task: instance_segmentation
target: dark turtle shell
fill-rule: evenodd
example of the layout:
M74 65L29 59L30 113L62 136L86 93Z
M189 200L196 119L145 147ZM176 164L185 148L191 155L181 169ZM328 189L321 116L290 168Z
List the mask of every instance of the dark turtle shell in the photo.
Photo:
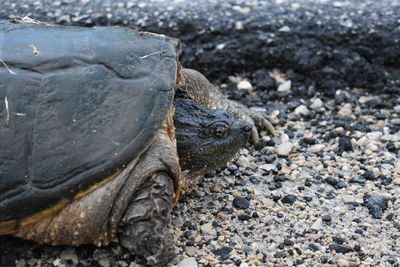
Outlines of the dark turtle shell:
M120 27L103 27L95 28L65 27L20 21L0 21L0 223L12 220L18 220L50 208L65 200L71 200L79 193L120 171L125 165L141 155L152 141L171 107L177 70L178 41L161 35L142 33Z

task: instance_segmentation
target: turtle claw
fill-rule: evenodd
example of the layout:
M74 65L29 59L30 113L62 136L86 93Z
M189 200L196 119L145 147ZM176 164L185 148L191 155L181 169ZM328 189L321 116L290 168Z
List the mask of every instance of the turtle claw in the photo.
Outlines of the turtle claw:
M252 126L252 131L251 138L253 143L255 144L259 142L259 131L263 130L267 130L271 135L275 137L276 135L276 131L274 127L271 122L267 119L266 115L256 111L252 111L246 107L240 109L241 117L240 115L241 119L251 124Z
M259 137L257 128L253 125L252 129L251 138L254 144L258 143L259 141Z

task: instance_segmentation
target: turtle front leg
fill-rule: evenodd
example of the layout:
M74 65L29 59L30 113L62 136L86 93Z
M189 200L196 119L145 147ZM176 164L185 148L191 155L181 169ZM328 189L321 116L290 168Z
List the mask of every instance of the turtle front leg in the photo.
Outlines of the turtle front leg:
M254 111L239 103L229 99L223 94L213 85L198 71L190 69L183 69L183 75L185 79L187 93L193 100L206 106L211 109L223 109L233 114L238 119L246 121L252 125L252 139L253 143L259 142L258 129L265 129L274 136L276 135L275 129L268 119L266 114Z
M166 266L175 256L174 247L172 243L172 237L168 227L168 217L171 210L171 204L174 193L174 185L172 180L166 172L157 172L150 177L141 188L133 199L123 218L123 231L120 237L121 244L131 252L145 261L145 264L153 266Z

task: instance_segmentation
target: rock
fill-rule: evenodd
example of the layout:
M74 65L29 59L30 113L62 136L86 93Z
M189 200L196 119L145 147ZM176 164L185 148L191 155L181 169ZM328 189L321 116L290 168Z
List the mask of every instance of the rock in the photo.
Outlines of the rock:
M239 166L245 168L249 167L250 166L250 162L249 162L248 158L242 155L242 156L239 157L237 161Z
M394 167L393 171L398 174L400 174L400 160L398 160L394 162Z
M295 114L298 115L303 116L307 116L310 112L306 106L305 105L301 105L297 107L296 108L294 111Z
M337 253L341 253L343 254L347 253L351 251L352 250L344 246L337 244L332 244L330 245L329 246L329 250L334 251Z
M313 100L311 105L310 106L311 109L316 111L320 111L323 106L323 103L321 99L319 98L317 98Z
M379 148L376 144L372 143L368 143L366 147L366 150L374 151L378 151Z
M27 266L27 264L25 260L26 259L21 259L17 260L15 267L23 267ZM58 263L59 265L61 260L58 257L53 263L54 266L58 266ZM55 261L59 260L58 261L58 262Z
M364 202L373 218L378 219L382 218L382 215L383 211L387 209L388 205L388 199L384 197L380 196L373 196L366 194L364 197Z
M329 177L325 179L325 182L333 186L336 186L339 182L338 180L333 177Z
M363 177L367 180L372 180L370 181L375 180L376 180L376 178L373 172L371 171L365 171L363 175Z
M309 149L310 154L311 153L315 153L323 151L325 147L325 145L321 144L314 144L316 145L312 145Z
M400 118L395 118L391 120L391 123L395 125L400 125Z
M203 234L212 235L212 236L216 235L216 231L213 227L211 223L207 223L202 225L201 224L200 229Z
M352 107L350 103L347 103L345 104L339 109L338 113L339 115L348 116L352 114Z
M258 87L261 89L276 89L276 80L269 75L267 71L263 69L260 69L255 72L256 80L257 87Z
M70 260L76 265L77 265L79 261L74 248L69 248L61 252L60 257L63 260Z
M233 205L235 208L244 210L248 209L250 204L248 199L247 199L243 197L238 196L236 197L235 197L233 201Z
M263 164L257 167L259 167L259 168L266 171L270 171L276 169L276 168L275 164Z
M287 157L290 153L293 147L293 144L290 142L284 142L276 147L276 152L278 156L283 157Z
M212 186L211 190L212 192L217 193L221 192L221 191L224 186L224 185L220 183L216 183Z
M110 267L110 261L107 259L102 259L99 261L99 265L103 267Z
M338 259L337 264L339 267L346 267L350 266L350 264L349 260L348 260L344 258L340 258L342 259Z
M380 140L380 139L382 136L383 135L382 132L378 131L374 131L374 132L367 133L367 138L373 141L377 141Z
M342 152L349 151L353 151L353 147L351 142L351 138L348 136L343 136L339 138L339 144L338 153L341 154Z
M177 267L196 267L198 266L195 258L191 257L189 257L184 259L178 263Z
M297 196L296 196L292 194L288 194L284 196L281 200L282 203L289 204L291 205L292 204L297 200Z
M322 218L318 218L313 224L310 228L311 230L315 230L318 231L323 227L323 223Z
M187 255L191 257L195 255L196 253L196 248L192 246L186 246L185 251Z
M290 32L291 30L292 29L288 26L286 25L277 30L280 32Z
M322 221L326 222L330 222L332 219L333 218L329 215L326 215L322 216Z
M240 81L237 85L238 90L239 89L248 90L252 90L252 85L249 81L245 80L242 81Z
M347 194L342 196L342 199L345 204L358 203L363 203L363 200L360 198L354 197L356 196L348 195Z
M289 80L287 81L286 81L279 85L277 90L278 92L287 93L291 92L291 81Z
M235 29L238 30L243 30L244 28L243 22L242 21L239 21L235 22Z
M275 161L277 157L276 156L275 154L269 154L271 155L266 155L264 158L267 163L271 163Z
M211 251L217 256L219 256L224 257L229 256L230 252L231 254L232 248L230 247L222 247L222 248Z

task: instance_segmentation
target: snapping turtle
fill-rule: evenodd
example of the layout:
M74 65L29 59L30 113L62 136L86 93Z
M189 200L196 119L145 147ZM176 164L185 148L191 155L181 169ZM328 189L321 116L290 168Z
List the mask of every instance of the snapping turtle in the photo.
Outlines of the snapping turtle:
M197 177L226 163L246 143L254 125L235 119L241 117L253 123L252 119L272 130L270 125L262 115L252 114L243 106L228 100L199 73L192 70L182 70L177 59L179 52L179 40L151 33L141 33L128 29L116 27L87 28L54 26L32 21L0 21L0 98L5 101L0 107L0 118L4 120L0 129L0 234L10 234L40 243L77 245L91 243L99 246L107 244L119 237L121 244L134 254L144 258L147 264L163 266L174 256L167 224L169 212L181 194L190 191ZM174 90L183 86L186 97L174 99ZM233 111L235 118L229 113L217 108Z

